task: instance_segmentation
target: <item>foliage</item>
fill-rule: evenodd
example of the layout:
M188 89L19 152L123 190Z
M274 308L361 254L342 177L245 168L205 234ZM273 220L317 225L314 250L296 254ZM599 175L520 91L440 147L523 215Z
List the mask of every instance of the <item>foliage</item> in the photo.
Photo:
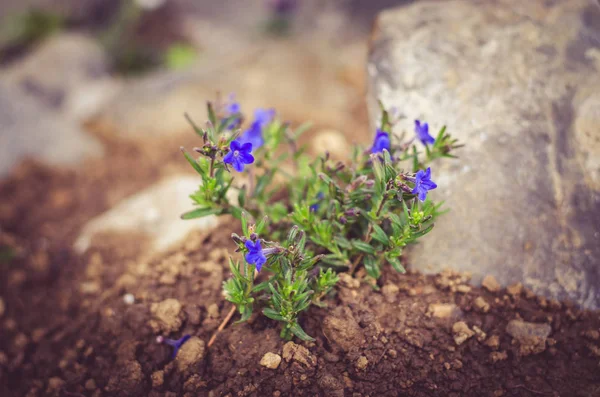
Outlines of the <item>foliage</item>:
M247 320L259 302L264 315L283 324L282 337L289 338L293 335L306 340L313 339L303 331L298 322L298 315L312 304L323 305L323 299L337 282L337 271L348 271L352 274L363 266L369 278L378 279L386 262L399 272L404 272L401 260L404 248L431 231L436 217L440 215L440 204L434 204L426 195L438 186L431 180L430 163L437 158L453 157L453 150L461 146L442 128L435 138L423 140L423 125L416 121L416 137L403 143L393 132L394 121L382 105L381 122L372 147L365 151L356 146L348 163L333 161L327 153L312 160L296 142L307 126L294 130L274 117L274 111L257 110L251 126L243 131L238 128L244 124L240 106L230 98L229 103L208 106L208 122L203 129L189 120L204 145L193 150L201 155L197 159L182 148L187 160L203 179L198 191L190 196L199 207L183 215L184 219L229 214L242 221L243 237L232 234L238 250L246 255L242 263L231 261L232 278L224 283L226 297L238 307L242 321ZM243 159L243 164L235 164L234 159Z

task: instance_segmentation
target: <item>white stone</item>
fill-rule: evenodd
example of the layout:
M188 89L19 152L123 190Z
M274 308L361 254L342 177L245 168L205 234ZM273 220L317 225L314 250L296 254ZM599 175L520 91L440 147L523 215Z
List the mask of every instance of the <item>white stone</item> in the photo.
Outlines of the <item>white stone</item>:
M152 240L152 249L156 251L162 251L183 240L193 230L210 230L218 224L217 218L213 216L189 220L181 220L180 215L195 208L188 196L197 190L201 181L200 177L185 175L179 175L170 177L159 182L152 186L125 199L111 209L88 222L83 228L75 243L75 249L81 253L85 252L89 247L94 236L99 233L111 231L124 232L145 232Z

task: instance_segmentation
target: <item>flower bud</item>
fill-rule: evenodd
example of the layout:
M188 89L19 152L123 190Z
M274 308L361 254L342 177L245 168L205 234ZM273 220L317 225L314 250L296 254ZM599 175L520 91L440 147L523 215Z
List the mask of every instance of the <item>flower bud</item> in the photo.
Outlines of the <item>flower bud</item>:
M347 222L347 218L344 216L340 216L339 221L342 225L345 225Z

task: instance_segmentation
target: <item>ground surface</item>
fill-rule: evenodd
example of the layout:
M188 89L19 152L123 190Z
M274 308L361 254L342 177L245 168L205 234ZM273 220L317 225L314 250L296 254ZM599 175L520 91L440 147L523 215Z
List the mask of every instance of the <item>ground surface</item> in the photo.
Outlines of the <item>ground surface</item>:
M417 274L400 275L386 270L376 290L360 279L342 279L328 303L331 309L313 308L302 318L304 328L317 342L285 344L275 323L258 316L245 324L230 324L209 349L205 345L231 307L221 296L221 283L228 275L226 260L232 247L229 235L240 230L238 224L226 218L217 230L189 235L185 242L164 253L150 254L148 241L142 234L106 234L95 239L86 253L78 256L72 249L82 227L91 219L164 177L189 172L189 166L182 158L178 147L198 145L193 134L124 139L125 127L110 131L90 125L105 149L104 158L86 160L79 169L57 169L30 162L23 163L0 183L0 396L280 396L297 395L318 396L600 396L600 315L596 312L581 312L568 304L539 299L518 286L501 291L488 282L488 289L469 287L467 276L449 273L428 277ZM354 114L364 110L362 74L340 73L329 79L313 82L317 67L309 63L298 86L318 86L319 98L336 84L352 85L355 104L339 111L353 128L346 130L333 122L317 121L309 142L324 128L339 128L347 140L368 141L366 115ZM356 29L364 41L370 19L378 7L396 2L383 0L374 2L345 1L352 18L341 23ZM159 334L177 339L186 333L192 335L173 362L169 347L154 342ZM313 120L320 109L309 100L300 111L283 115L294 123ZM232 26L254 23L244 14L221 13ZM352 66L361 70L365 58L359 54ZM210 2L194 2L199 11ZM300 28L310 32L316 28L309 24ZM320 119L337 121L337 115ZM196 98L200 107L206 98ZM328 60L339 55L331 51ZM319 146L337 147L330 143Z
M228 276L226 258L232 246L228 235L240 226L229 220L212 233L190 235L184 244L162 254L146 255L143 236L105 235L81 258L70 250L81 224L128 194L149 184L159 176L184 168L176 151L159 150L165 142L142 145L106 141L109 161L89 162L81 171L55 171L36 164L25 164L0 185L3 258L0 279L3 300L0 306L0 395L5 396L63 396L290 395L535 396L600 396L600 319L597 312L581 312L567 304L539 299L520 288L492 291L467 286L467 277L449 272L433 277L385 272L378 291L358 280L344 278L329 302L331 309L312 308L302 319L306 331L317 338L315 343L286 344L279 339L277 325L261 317L241 325L230 325L209 350L205 344L229 309L220 292L221 281ZM171 361L169 347L155 343L157 334L178 338L186 333L196 337L186 343L175 361ZM259 365L266 352L284 357L276 370ZM134 294L135 302L128 304L122 299L126 293Z

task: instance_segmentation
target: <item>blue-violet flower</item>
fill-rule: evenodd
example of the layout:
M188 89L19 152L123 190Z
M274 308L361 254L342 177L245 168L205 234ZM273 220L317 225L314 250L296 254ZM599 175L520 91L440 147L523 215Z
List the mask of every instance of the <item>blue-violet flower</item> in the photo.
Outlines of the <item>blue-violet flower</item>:
M418 195L418 199L422 202L426 200L427 192L436 188L438 185L431 180L431 170L429 166L426 171L420 170L417 173L415 179L415 186L411 192Z
M316 196L316 199L319 200L311 205L310 204L309 210L312 212L317 212L320 206L320 201L324 198L324 194L323 192L319 192Z
M177 340L166 338L162 336L158 336L156 339L157 342L161 344L163 343L171 346L173 349L171 358L174 359L182 345L188 340L189 340L191 336L189 335L184 335L183 337Z
M390 149L390 140L389 135L388 133L378 129L375 137L374 140L373 146L371 150L372 153L379 153L383 152L384 149L388 151L389 153Z
M246 261L250 264L256 264L256 269L259 273L264 264L265 264L267 260L259 239L254 242L248 239L245 243L246 248L250 251L245 255Z
M271 122L275 115L275 109L267 109L257 108L254 113L254 120L250 126L239 138L240 142L245 143L251 143L253 146L254 151L263 145L264 145L263 130L264 127Z
M415 120L415 131L417 135L417 138L424 144L422 145L432 144L435 142L435 138L432 137L429 133L428 123L425 123L421 124L420 120Z
M226 113L223 119L224 120L236 114L241 114L241 105L235 101L235 97L233 93L229 97L229 102L225 106L225 111ZM238 127L241 121L239 117L231 121L231 122L227 127L227 129L232 130Z
M251 143L242 143L237 140L233 140L230 144L230 151L225 155L223 159L224 163L231 164L237 172L242 172L244 169L244 165L248 164L252 164L254 162L254 158L251 153L253 147Z

